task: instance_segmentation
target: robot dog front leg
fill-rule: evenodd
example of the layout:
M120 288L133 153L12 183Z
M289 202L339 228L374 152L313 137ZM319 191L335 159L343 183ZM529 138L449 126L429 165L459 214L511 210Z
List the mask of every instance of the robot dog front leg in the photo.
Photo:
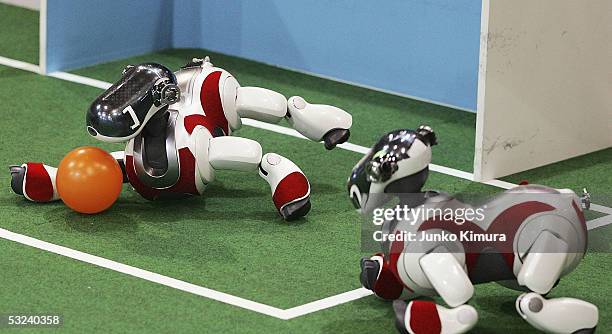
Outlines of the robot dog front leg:
M549 292L560 277L568 257L569 248L566 242L547 230L543 230L530 248L529 253L525 256L517 278L518 283L529 288L532 292L519 296L516 302L516 308L519 315L535 328L550 333L579 333L583 334L594 333L598 320L598 310L596 306L585 301L572 298L562 298L546 299L540 295Z
M333 149L336 145L346 142L350 135L350 128L352 124L352 116L340 108L332 106L319 104L311 104L305 101L302 97L296 96L287 99L281 94L267 89L256 87L239 87L236 91L236 111L240 117L250 118L270 123L277 123L284 117L294 129L309 139L315 141L323 141L327 149Z
M476 325L478 318L478 314L472 306L466 304L474 292L473 286L463 266L445 246L439 246L431 252L423 256L419 260L420 269L429 284L450 308L446 308L431 301L413 300L407 303L399 300L394 302L394 308L396 316L396 325L401 333L445 333L449 334L456 333L465 333Z
M360 281L363 287L373 292L378 297L385 300L407 299L413 297L413 293L405 288L392 269L393 264L389 260L385 258L384 254L378 253L371 257L366 257L362 258L360 264L361 270L360 277Z
M28 200L35 202L48 202L55 201L60 199L56 186L56 178L57 168L38 162L30 162L22 164L10 166L9 169L11 176L11 189L18 195L22 195ZM111 153L120 165L124 175L124 183L128 181L125 173L125 169L123 161L124 155L123 150Z
M429 289L433 288L451 308L446 308L431 301L413 299L419 295L403 285L402 281L392 267L398 264L385 258L385 254L378 254L361 260L361 282L364 287L371 290L380 298L394 301L393 305L396 317L396 326L401 333L411 333L415 334L426 333L464 333L468 331L476 324L479 315L472 306L464 304L472 297L474 289L461 264L445 247L440 246L420 258L418 268L410 268L411 273L422 277L426 280ZM412 299L408 302L404 302L405 299Z
M36 162L29 162L21 165L14 165L9 167L11 175L11 189L18 195L22 195L28 200L35 202L48 202L58 200L59 196L57 191L55 179L56 178L57 168Z
M205 163L209 164L215 170L225 169L243 171L254 171L259 169L259 175L269 183L275 207L285 220L292 220L306 215L310 209L310 185L305 175L291 160L274 153L269 153L262 156L262 149L259 143L245 138L224 136L210 139L208 150L208 159Z

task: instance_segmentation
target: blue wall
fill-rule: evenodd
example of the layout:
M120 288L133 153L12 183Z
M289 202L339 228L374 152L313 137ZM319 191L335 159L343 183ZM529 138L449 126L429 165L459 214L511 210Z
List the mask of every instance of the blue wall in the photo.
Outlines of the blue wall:
M481 2L476 0L398 0L376 1L341 0L184 0L171 2L162 0L86 0L48 0L48 71L67 69L170 47L204 48L228 54L304 71L472 110L476 108Z
M164 0L141 0L119 1L97 0L48 0L47 8L47 72L80 67L105 61L144 53L172 46L172 3Z
M299 1L273 0L242 1L237 0L186 0L175 2L173 28L173 47L204 48L259 61L305 71L473 110L476 108L481 2L473 0L390 0L384 1L328 0L303 0Z

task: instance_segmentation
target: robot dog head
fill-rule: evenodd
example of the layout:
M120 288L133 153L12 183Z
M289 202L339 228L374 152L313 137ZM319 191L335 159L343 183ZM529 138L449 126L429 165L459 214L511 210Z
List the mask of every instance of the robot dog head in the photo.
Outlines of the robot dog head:
M162 65L153 63L146 63L137 65L128 65L123 71L121 79L99 96L91 105L86 116L87 129L88 133L97 139L110 142L119 142L126 141L136 136L141 131L152 116L159 111L176 102L180 99L180 90L175 76L172 71Z
M348 181L349 196L357 209L367 211L366 208L375 206L381 203L367 203L371 194L394 193L411 193L420 191L428 176L428 166L431 160L431 146L437 145L435 133L429 126L422 125L415 131L405 129L392 131L382 137L356 165L353 169Z

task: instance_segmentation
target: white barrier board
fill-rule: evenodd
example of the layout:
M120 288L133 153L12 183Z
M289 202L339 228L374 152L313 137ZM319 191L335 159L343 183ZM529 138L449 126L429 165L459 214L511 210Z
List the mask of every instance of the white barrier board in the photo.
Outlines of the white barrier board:
M41 5L41 0L0 0L0 3L3 3L20 7L22 7L34 10L39 10Z
M577 1L573 0L524 0L502 1L483 0L476 141L474 172L478 181L496 178L606 148L612 146L612 30L612 1L606 0Z

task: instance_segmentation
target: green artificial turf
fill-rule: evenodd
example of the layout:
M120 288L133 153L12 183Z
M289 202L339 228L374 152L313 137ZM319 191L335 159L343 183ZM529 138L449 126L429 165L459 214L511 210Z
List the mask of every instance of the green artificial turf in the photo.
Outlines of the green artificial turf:
M0 29L0 56L10 58L35 64L38 64L39 58L39 29L38 20L39 12L23 8L0 3L0 22L2 27Z
M520 173L503 178L503 180L516 183L526 180L532 183L537 183L559 188L568 188L572 189L576 192L581 192L584 187L592 194L592 202L612 207L612 148L603 150L564 161Z
M8 173L0 175L0 184L7 184L0 194L2 213L0 227L207 287L281 308L288 308L357 288L358 260L363 253L359 246L360 218L353 210L346 196L344 183L359 154L337 149L328 153L320 144L244 126L236 135L257 139L267 151L273 151L289 157L302 167L311 180L313 209L306 219L290 224L284 223L274 211L267 184L254 173L223 172L203 196L183 201L147 202L126 187L120 199L110 211L94 216L84 216L72 212L61 203L40 204L30 203L10 193ZM6 258L28 259L2 269L2 280L25 288L24 293L7 292L0 299L7 301L0 312L28 309L44 312L52 310L69 316L64 329L79 332L91 326L118 330L145 330L149 325L189 332L197 328L215 332L222 328L252 332L280 331L327 332L392 331L392 316L389 305L371 297L288 321L274 319L105 270L5 241L0 244L3 254L26 252L28 256L15 255ZM0 164L6 165L28 161L42 161L55 165L69 149L83 145L97 145L109 150L121 150L121 145L97 143L84 132L84 110L101 90L0 66L0 98L21 112L8 114L2 126L3 141ZM478 287L474 303L481 311L479 329L505 328L509 332L529 332L529 327L515 315L511 307L516 294L493 284ZM607 295L587 289L589 285L606 287L605 265L611 261L608 254L597 252L589 255L579 268L555 290L555 294L582 297L596 303L604 310L608 309ZM433 172L427 187L454 193L475 193L492 194L499 189ZM97 283L98 295L92 296L82 292L92 281ZM161 321L168 308L181 318ZM42 93L24 99L20 94L33 88ZM603 314L600 327L609 328L610 320ZM607 238L599 238L604 248ZM147 319L146 327L140 319Z

